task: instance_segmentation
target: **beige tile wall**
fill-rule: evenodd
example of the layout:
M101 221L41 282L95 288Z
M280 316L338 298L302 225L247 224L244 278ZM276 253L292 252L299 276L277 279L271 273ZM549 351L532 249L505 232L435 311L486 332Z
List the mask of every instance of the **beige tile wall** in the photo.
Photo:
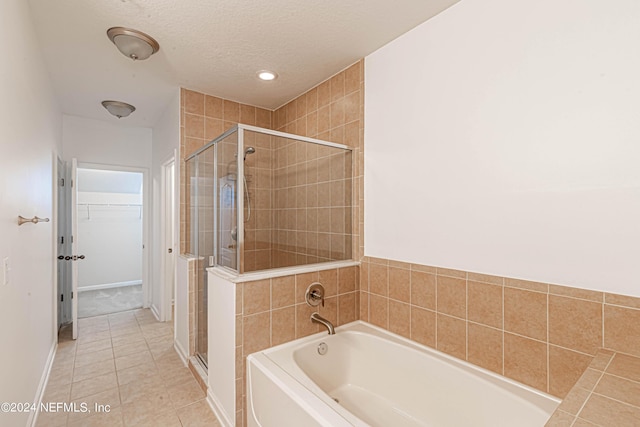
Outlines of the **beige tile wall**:
M274 154L272 136L246 131L244 135L245 139L245 147L255 147L256 153L247 156L244 164L247 187L249 195L249 203L245 200L245 209L244 272L268 269L273 267L272 261L274 217L275 213L273 202L274 197L273 180L273 170ZM251 205L250 214L247 206Z
M326 150L307 145L304 152L300 152L300 146L292 145L287 156L281 156L281 163L277 164L276 187L283 193L300 192L306 197L314 199L306 206L288 204L278 222L287 232L280 235L289 235L294 218L301 220L296 223L296 238L283 243L279 238L280 250L285 253L277 256L298 257L339 258L341 254L350 253L354 259L359 259L363 252L363 169L364 95L364 60L361 60L273 112L274 129L285 132L347 145L353 149L353 159L344 158L342 154L330 153ZM281 179L294 170L298 170L297 179L293 181ZM344 232L351 226L353 236L348 240L349 233ZM286 209L296 209L295 216ZM352 208L347 207L348 201L352 201ZM353 170L349 170L348 162L352 164ZM301 174L301 170L306 170L308 174ZM278 202L286 199L281 197Z
M360 318L416 341L559 397L564 397L589 364L598 350L604 348L640 356L640 299L580 289L399 262L384 259L364 258L361 267Z
M608 425L613 426L634 426L640 424L640 358L624 354L605 350L601 350L546 424L547 427Z
M212 96L182 88L181 92L180 149L180 158L184 159L194 152L231 127L239 123L257 126L272 129L272 111ZM180 184L181 188L181 223L180 230L181 254L188 249L189 228L187 210L189 203L189 196L186 181L185 168L181 168Z
M273 267L299 265L336 260L352 259L352 186L352 153L338 148L328 147L282 138L275 138L276 163L274 173L274 221L273 240L274 244L273 259Z
M236 409L236 426L246 425L245 401L245 364L246 356L260 350L319 332L319 326L310 321L311 313L318 312L337 326L351 322L358 318L359 294L358 290L359 278L359 267L347 267L244 283L236 284L236 392L237 396ZM304 300L305 291L310 284L318 281L324 285L326 297L324 307L313 308L307 305Z

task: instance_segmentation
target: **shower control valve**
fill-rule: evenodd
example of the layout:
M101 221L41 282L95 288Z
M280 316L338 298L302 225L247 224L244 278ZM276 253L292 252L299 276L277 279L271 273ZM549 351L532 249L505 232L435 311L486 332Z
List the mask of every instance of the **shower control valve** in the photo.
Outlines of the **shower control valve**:
M321 304L324 308L324 296L325 292L324 288L321 283L317 282L313 282L307 289L305 295L305 300L309 306L316 307Z

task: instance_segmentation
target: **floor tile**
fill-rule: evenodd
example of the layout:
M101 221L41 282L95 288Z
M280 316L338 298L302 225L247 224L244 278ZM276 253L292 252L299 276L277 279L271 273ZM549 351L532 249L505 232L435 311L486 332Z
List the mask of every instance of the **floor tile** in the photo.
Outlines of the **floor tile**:
M78 382L72 384L71 391L71 399L76 400L81 397L89 396L118 386L115 372L108 374L102 375Z
M183 427L218 427L221 425L211 410L207 402L204 399L193 404L184 407L177 410L177 412Z
M159 426L166 427L221 426L206 402L204 393L173 347L173 329L171 324L158 322L148 308L127 312L79 320L79 340L71 340L71 327L63 328L59 336L58 349L43 398L43 402L74 402L79 409L85 404L88 412L54 413L41 413L38 418L37 427L80 427ZM97 404L103 412L96 412Z
M150 352L147 350L135 353L116 358L115 360L116 370L120 371L134 366L141 365L153 364L153 359Z
M101 361L96 362L80 367L76 367L73 372L73 383L92 378L97 376L111 373L115 373L115 368L113 359L106 359Z
M188 405L205 398L206 396L204 392L196 381L197 380L193 379L190 381L168 387L167 390L175 408L180 408Z

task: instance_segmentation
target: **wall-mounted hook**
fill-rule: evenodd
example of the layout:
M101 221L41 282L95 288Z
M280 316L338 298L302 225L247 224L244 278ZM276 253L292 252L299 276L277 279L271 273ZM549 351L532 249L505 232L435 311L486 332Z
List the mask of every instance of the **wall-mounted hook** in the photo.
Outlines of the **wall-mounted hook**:
M26 223L31 223L36 224L40 222L48 222L51 220L48 218L40 218L37 216L35 216L31 219L20 216L18 216L18 226L22 225Z

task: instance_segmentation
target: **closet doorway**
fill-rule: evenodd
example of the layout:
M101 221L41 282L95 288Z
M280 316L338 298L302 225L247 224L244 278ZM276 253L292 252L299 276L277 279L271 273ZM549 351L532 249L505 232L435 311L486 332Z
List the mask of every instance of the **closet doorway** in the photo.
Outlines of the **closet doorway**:
M76 206L78 254L84 255L84 259L77 264L78 272L78 318L91 317L145 307L146 295L144 287L145 270L144 253L145 230L144 223L145 214L144 210L145 186L144 171L110 169L105 166L86 165L80 164L77 169L77 201Z

